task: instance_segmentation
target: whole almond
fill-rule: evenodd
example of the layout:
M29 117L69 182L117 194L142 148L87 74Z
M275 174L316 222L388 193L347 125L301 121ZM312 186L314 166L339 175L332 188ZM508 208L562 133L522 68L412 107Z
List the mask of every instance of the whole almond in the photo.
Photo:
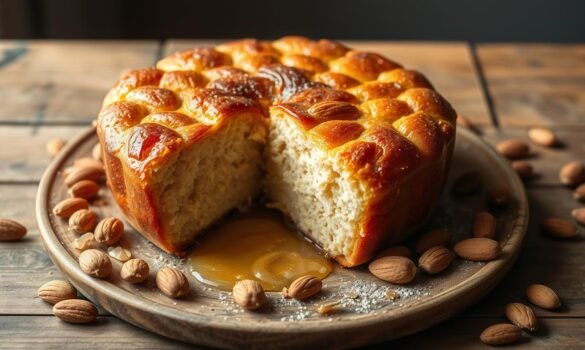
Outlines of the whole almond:
M512 161L511 165L512 169L516 172L521 179L526 180L530 179L534 174L534 168L529 162L521 160L516 160L518 161Z
M387 256L375 260L370 263L368 267L369 271L376 277L387 282L398 284L405 284L411 282L416 275L417 269L416 265L410 259L398 256Z
M190 287L189 282L186 276L180 271L174 268L165 267L159 270L156 275L156 284L159 289L166 295L173 298L178 298L184 296L189 293Z
M400 256L408 258L411 256L411 251L408 247L401 245L399 246L393 246L385 249L378 253L376 257L377 258L388 256Z
M524 330L532 332L536 331L538 325L538 321L534 312L532 308L524 304L520 303L510 303L506 305L505 310L506 317L514 324Z
M144 282L149 276L149 266L144 260L135 258L129 260L124 263L120 271L121 278L127 282L135 284Z
M581 202L585 202L585 183L577 187L574 192L573 195L575 199L581 201Z
M84 180L88 180L92 181L97 182L101 179L104 174L104 170L103 167L87 166L82 167L77 167L70 173L66 176L64 182L69 187L78 182Z
M577 227L570 222L566 220L559 218L552 217L544 220L541 224L541 229L543 233L549 236L556 238L561 238L565 239L569 238L573 238L577 236L579 232Z
M95 160L102 161L102 153L101 146L98 142L92 149L92 156Z
M504 323L493 325L487 328L482 332L480 336L480 340L484 343L490 345L502 345L511 344L517 342L521 338L522 334L522 330L517 326L512 324Z
M44 284L38 289L37 294L39 298L46 302L50 304L55 304L61 301L70 299L74 299L77 297L77 293L74 287L69 283L65 281L59 280L54 280L48 282Z
M93 249L89 249L82 252L79 257L79 264L82 271L87 274L93 277L101 278L105 278L109 276L112 272L112 264L110 259L108 255L101 250Z
M435 246L445 246L449 245L451 238L451 233L446 229L437 229L428 232L424 234L416 240L415 250L419 255L431 248Z
M477 172L473 171L462 174L458 177L453 184L452 190L455 195L459 196L471 194L477 192L481 188L483 181L481 175Z
M74 160L74 167L78 168L85 167L90 167L103 168L103 163L100 161L93 158L87 157L81 157L83 158L78 158Z
M79 198L83 198L89 200L96 196L100 188L98 184L92 181L88 180L83 180L74 184L69 188L68 193L70 197Z
M91 322L95 320L98 314L98 310L91 302L79 299L70 299L61 301L54 305L53 310L54 315L64 321L70 323L82 324Z
M266 300L266 296L264 291L261 285L257 282L253 280L243 280L237 282L234 286L232 292L233 300L244 309L251 310L257 309L263 305Z
M572 186L577 186L584 182L585 182L585 167L580 161L574 161L567 164L562 167L559 173L559 178L561 183L565 185Z
M487 212L482 211L475 214L472 227L472 233L474 237L490 238L494 238L496 233L496 221L493 215Z
M526 290L526 295L529 301L533 304L541 308L546 309L556 309L561 306L561 302L559 297L557 293L549 287L545 285L541 284L531 284Z
M122 221L114 217L109 217L100 221L95 228L94 238L97 242L102 243L108 245L112 245L118 242L121 238L124 232L124 225Z
M487 193L487 199L489 204L496 207L504 206L509 202L510 198L510 192L507 187L501 186L497 186L489 189Z
M82 209L73 213L69 218L69 228L77 233L84 233L90 231L95 227L97 220L96 214L92 211L88 209Z
M581 207L583 208L577 208L572 210L571 214L575 219L578 222L583 225L585 225L585 207Z
M530 152L530 148L527 143L519 139L508 139L497 144L496 147L497 151L504 156L509 159L513 159L524 158L528 156Z
M529 129L528 134L530 140L534 143L538 145L548 147L554 147L557 143L557 139L555 133L551 130L547 128L537 127Z
M337 120L350 120L357 119L361 113L359 109L354 105L348 102L330 101L325 100L321 102L316 103L309 108L308 111L311 114L317 119L324 120L336 119Z
M27 233L27 229L21 224L15 221L10 219L0 218L0 241L16 241L22 239Z
M53 214L60 217L64 218L68 218L74 213L79 210L84 209L89 209L89 204L87 200L83 198L69 198L64 200L63 200L56 205L53 209Z
M440 246L435 246L423 253L419 259L419 268L424 272L430 274L436 274L441 272L448 268L453 259L453 255L450 250L444 247Z
M283 290L283 296L286 298L293 298L299 300L303 300L311 297L315 295L321 291L322 287L322 282L319 278L307 275L298 278L291 283L289 287Z
M63 139L59 138L54 138L50 140L49 140L46 146L47 153L52 157L54 157L61 151L64 146L66 142Z
M466 260L475 261L490 261L498 258L501 253L501 249L499 243L493 239L485 238L470 238L461 241L454 245L454 252L460 257Z

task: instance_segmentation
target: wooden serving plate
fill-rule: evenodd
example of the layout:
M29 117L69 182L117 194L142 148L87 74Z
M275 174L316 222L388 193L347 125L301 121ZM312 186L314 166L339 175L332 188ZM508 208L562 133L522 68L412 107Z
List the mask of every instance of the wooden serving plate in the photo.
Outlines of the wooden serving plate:
M128 225L121 245L131 250L134 257L144 258L151 267L151 276L144 285L130 285L119 278L121 263L114 260L114 273L106 280L95 279L84 274L78 266L79 251L73 247L73 240L78 236L68 230L66 221L51 214L52 207L65 197L67 189L63 183L61 172L77 158L89 155L97 140L94 130L88 130L69 143L47 170L41 181L37 199L37 217L46 248L51 258L82 294L114 315L135 325L165 336L201 345L232 348L300 348L325 346L335 348L346 348L386 341L414 333L445 320L476 302L494 288L510 268L519 254L526 231L528 216L527 198L520 180L505 160L498 155L472 132L459 127L450 177L439 207L428 224L427 229L447 227L452 231L456 240L468 237L474 212L486 208L486 189L495 186L505 186L511 191L512 201L502 209L489 209L496 216L498 223L498 235L503 251L501 258L488 263L469 262L456 259L448 270L436 276L430 277L420 273L411 284L404 286L393 285L373 278L365 267L346 269L336 266L333 273L324 280L324 290L320 295L306 302L283 299L279 293L269 293L269 304L259 312L244 311L232 302L229 293L205 287L190 277L192 292L182 299L171 299L161 294L154 285L154 276L158 268L171 265L180 268L189 276L188 266L182 261L161 251L145 240ZM453 180L467 171L477 171L482 175L484 186L477 194L455 199L450 191ZM100 217L111 216L123 217L112 199L110 191L104 186L91 207ZM340 300L339 312L327 317L315 311L319 305ZM389 291L397 292L401 298L391 301L387 296Z

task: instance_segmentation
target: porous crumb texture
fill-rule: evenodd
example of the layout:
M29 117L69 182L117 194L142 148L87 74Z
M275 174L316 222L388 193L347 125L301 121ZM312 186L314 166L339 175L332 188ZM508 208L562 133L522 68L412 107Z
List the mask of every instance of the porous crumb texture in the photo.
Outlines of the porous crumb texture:
M97 132L102 146L109 185L117 202L135 228L151 241L169 253L181 254L195 237L233 208L243 206L263 189L270 204L292 219L300 229L343 265L354 266L368 261L383 244L400 240L424 222L439 196L445 180L454 143L456 113L423 76L375 53L352 50L339 43L328 40L315 41L301 37L285 37L272 42L246 39L210 48L197 48L173 54L159 61L156 66L126 72L106 96L97 124Z

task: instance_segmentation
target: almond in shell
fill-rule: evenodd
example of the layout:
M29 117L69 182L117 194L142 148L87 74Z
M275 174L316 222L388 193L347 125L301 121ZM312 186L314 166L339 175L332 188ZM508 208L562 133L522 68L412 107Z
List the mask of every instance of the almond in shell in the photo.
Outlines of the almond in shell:
M69 218L69 228L73 231L80 234L85 233L92 230L95 226L97 221L97 217L95 213L88 209L82 209L73 213Z
M149 274L149 265L143 259L131 259L125 262L122 267L120 273L122 279L130 283L136 284L144 282L148 278Z
M251 280L243 280L237 282L234 286L232 292L233 301L243 308L247 310L252 310L260 308L266 301L266 296L264 291L261 285L257 281Z
M123 235L124 231L124 226L123 222L119 219L114 217L109 217L100 221L95 228L94 237L97 242L102 243L108 245L112 245L116 243L120 240Z
M172 298L178 298L184 296L188 294L190 290L189 282L186 276L180 271L174 268L165 267L159 270L156 275L156 284L160 291L166 295Z
M112 264L110 259L108 255L101 250L93 249L89 249L82 252L79 257L79 264L82 271L87 274L93 277L100 278L105 278L109 276L112 272Z

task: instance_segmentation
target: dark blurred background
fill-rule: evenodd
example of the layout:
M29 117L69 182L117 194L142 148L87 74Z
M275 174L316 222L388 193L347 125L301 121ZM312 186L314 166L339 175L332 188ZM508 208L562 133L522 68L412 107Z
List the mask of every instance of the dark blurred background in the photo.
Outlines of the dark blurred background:
M94 1L72 0L0 0L0 38L8 39L83 38L108 39L227 38L252 36L268 39L291 34L345 39L466 40L474 42L512 41L535 42L585 42L585 0L516 0L500 1L448 0L406 0L394 1L372 0L350 1L346 0L242 1L215 0L195 1L161 0Z

